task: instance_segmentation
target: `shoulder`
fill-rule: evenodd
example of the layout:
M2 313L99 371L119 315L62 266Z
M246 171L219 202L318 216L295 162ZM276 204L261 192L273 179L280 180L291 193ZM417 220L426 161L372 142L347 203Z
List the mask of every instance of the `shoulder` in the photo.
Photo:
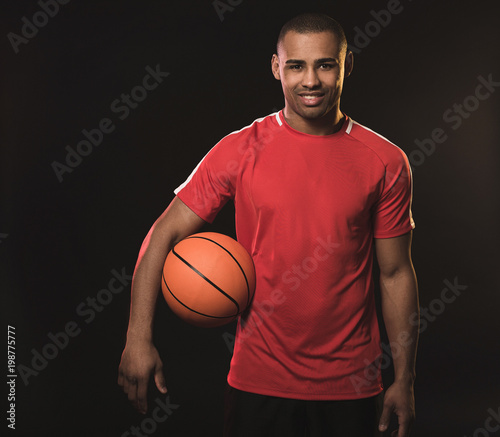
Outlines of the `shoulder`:
M276 112L256 119L251 123L243 127L228 134L219 141L225 143L237 142L239 143L253 139L254 141L265 137L280 127L280 121Z
M275 115L278 113L273 113L266 116L256 119L251 123L238 130L231 132L225 136L207 153L206 157L208 161L217 165L223 165L228 162L235 166L245 161L262 149L263 145L274 139L280 129L279 118Z
M392 142L380 134L357 122L349 118L349 125L346 132L350 137L360 143L369 150L386 166L392 164L408 164L408 160L404 151Z
M276 135L280 127L279 118L275 115L278 113L273 113L266 116L258 118L249 124L226 135L211 148L206 156L215 157L213 156L225 157L231 159L238 159L245 155L249 149L258 149L260 144L267 141Z

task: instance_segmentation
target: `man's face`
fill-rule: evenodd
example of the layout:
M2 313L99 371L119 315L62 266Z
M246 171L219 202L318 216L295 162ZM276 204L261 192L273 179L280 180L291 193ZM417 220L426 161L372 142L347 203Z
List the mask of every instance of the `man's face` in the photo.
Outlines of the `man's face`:
M325 121L334 119L337 115L341 116L340 109L340 98L342 90L344 76L350 74L352 67L352 54L348 55L346 60L345 54L341 52L336 36L332 32L311 33L301 34L290 30L285 36L278 49L278 54L273 55L272 68L274 77L281 81L285 99L285 117L296 123L319 120L324 117Z

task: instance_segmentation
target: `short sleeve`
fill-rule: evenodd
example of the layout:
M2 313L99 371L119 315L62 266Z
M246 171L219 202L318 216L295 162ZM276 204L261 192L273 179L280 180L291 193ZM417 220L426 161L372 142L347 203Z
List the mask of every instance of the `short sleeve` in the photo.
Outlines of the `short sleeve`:
M199 163L184 183L173 191L192 211L205 221L211 223L227 201L234 198L235 175L237 175L239 163L232 155L233 145L229 140L223 139L212 148Z
M373 216L374 238L388 238L400 236L410 231L415 228L411 210L413 185L411 169L407 157L401 149L395 148L393 153L386 163L381 195L380 196L374 207Z

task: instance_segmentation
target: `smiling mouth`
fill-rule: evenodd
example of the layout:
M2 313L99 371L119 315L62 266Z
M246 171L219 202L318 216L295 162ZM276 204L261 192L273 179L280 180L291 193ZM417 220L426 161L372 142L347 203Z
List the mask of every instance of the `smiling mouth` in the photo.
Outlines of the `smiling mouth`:
M303 93L298 95L302 102L302 103L308 106L315 106L322 102L323 98L324 98L324 94L320 93Z

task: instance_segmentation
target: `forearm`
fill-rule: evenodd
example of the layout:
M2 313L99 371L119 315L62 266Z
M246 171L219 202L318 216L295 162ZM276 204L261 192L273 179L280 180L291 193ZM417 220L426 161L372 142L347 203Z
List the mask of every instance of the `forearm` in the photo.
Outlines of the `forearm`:
M127 335L127 339L132 339L137 338L143 340L151 340L154 315L156 303L161 282L162 267L165 259L174 242L174 237L170 235L161 235L159 230L153 226L144 241L141 248L132 281L132 288L129 324Z
M411 264L388 275L381 274L380 281L382 304L382 313L392 352L394 365L395 381L407 381L412 383L415 378L415 366L418 337L418 326L411 322L413 315L419 312L417 284L415 273Z

